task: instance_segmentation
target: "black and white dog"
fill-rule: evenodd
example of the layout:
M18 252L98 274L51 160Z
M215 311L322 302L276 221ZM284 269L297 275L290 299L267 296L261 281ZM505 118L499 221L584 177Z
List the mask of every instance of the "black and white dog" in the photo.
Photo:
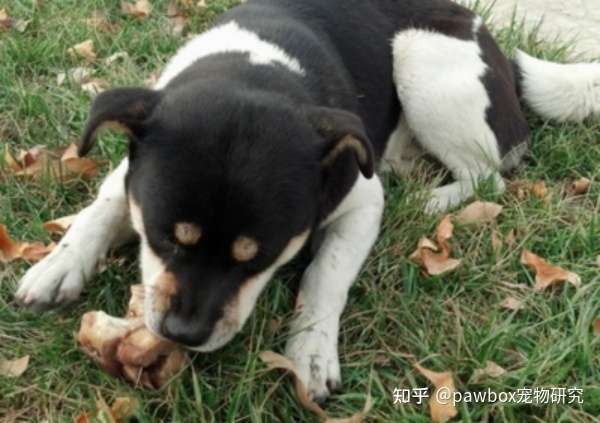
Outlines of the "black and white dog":
M292 259L318 229L325 235L301 282L298 312L286 349L314 399L323 399L341 382L337 346L339 320L349 290L376 239L384 205L383 188L375 172L377 166L406 173L422 153L436 157L454 176L454 182L433 190L426 210L440 212L470 197L480 178L495 178L497 190L505 188L500 173L515 166L527 149L528 129L520 104L520 99L545 118L578 121L600 113L600 64L559 65L542 61L520 52L512 63L501 52L478 16L449 0L252 0L224 14L208 31L192 39L171 59L154 89L124 88L110 90L96 97L80 146L81 155L91 150L100 126L116 123L126 130L131 141L129 155L102 184L98 198L83 211L53 253L29 270L20 283L16 299L33 309L43 309L76 299L108 249L138 234L141 239L141 269L146 292L146 323L154 332L200 351L212 351L226 344L243 326L262 291L277 269ZM153 307L156 288L165 281L175 285L167 311Z

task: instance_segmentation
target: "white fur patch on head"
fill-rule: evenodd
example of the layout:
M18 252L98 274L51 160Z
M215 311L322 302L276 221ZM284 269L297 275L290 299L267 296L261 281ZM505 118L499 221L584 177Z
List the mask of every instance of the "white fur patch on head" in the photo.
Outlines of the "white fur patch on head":
M165 311L160 308L155 306L157 302L156 297L158 289L157 286L163 278L160 277L166 273L166 264L150 249L144 227L142 212L139 206L130 195L129 200L130 213L132 225L140 237L140 265L142 276L142 281L144 288L144 317L146 326L157 336L162 336L160 333L160 326Z
M233 21L214 28L193 38L177 52L167 65L155 87L157 89L162 89L181 72L198 60L204 57L221 53L248 53L250 63L256 65L268 65L279 64L293 72L303 76L305 72L298 60L290 55L277 45L262 39L252 31L240 27L237 23Z

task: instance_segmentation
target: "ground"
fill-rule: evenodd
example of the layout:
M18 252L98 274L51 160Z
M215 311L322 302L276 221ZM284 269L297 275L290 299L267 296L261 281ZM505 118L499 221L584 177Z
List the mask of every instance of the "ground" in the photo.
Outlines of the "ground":
M492 21L498 26L509 24L515 16L520 20L524 20L529 29L536 27L541 23L540 34L544 39L551 40L558 39L575 41L572 45L573 53L581 57L596 59L600 58L600 9L596 0L457 0L461 3L466 4L478 3L482 6L491 7Z
M496 201L505 207L496 224L473 227L457 226L452 243L455 255L465 260L457 270L443 277L425 277L408 259L420 237L431 234L440 218L423 215L423 170L408 178L386 175L387 207L381 237L350 294L339 341L344 388L325 405L330 414L344 416L360 409L369 391L375 400L369 422L428 422L427 405L393 405L392 393L395 387L426 387L430 384L412 367L415 361L432 370L454 372L457 388L462 391L512 391L528 387L576 387L584 389L583 404L528 405L510 404L459 405L457 420L507 422L600 422L600 337L593 334L592 323L600 314L600 279L596 259L600 251L600 123L552 124L531 116L532 150L525 164L508 179L544 180L551 194L548 202L532 197L522 199L510 192L498 197L483 188L477 195L481 199ZM242 333L220 352L194 355L191 364L163 390L156 392L139 391L103 373L78 349L74 336L83 312L97 308L117 316L125 310L129 284L138 281L134 247L117 252L127 260L110 260L105 270L88 285L81 300L70 307L36 316L21 309L13 301L15 286L29 265L18 262L0 266L0 358L15 358L29 354L32 360L24 375L15 379L0 377L0 420L69 422L83 410L92 409L99 394L107 401L129 394L142 402L136 414L139 421L278 422L317 421L297 403L290 380L279 373L267 372L257 356L263 350L282 351L303 260L289 266L271 284ZM0 8L10 6L11 16L33 20L24 32L0 33L0 143L14 149L41 144L57 147L78 139L90 106L90 97L71 81L58 85L56 75L83 63L66 53L69 47L89 38L94 40L99 59L90 66L112 85L140 84L164 63L183 40L166 30L166 1L154 1L154 11L148 19L139 21L121 15L118 0L75 1L0 0ZM92 199L101 177L88 182L30 181L15 177L0 169L0 223L6 224L14 238L49 240L41 222L77 211ZM580 275L584 284L578 289L566 285L541 293L533 292L533 274L518 262L524 247ZM541 57L564 60L565 48L536 41L535 35L524 35L521 26L514 22L510 28L496 31L503 48L510 53L517 46ZM102 174L116 165L127 147L121 137L106 134L91 155L102 163ZM194 31L200 31L216 15L234 4L230 0L207 0L208 7L187 24ZM105 34L85 22L97 8L123 27L117 34ZM589 195L576 199L565 197L565 186L581 176L594 181ZM504 376L474 382L473 373L490 359L508 370ZM495 252L490 239L494 228L505 238L514 229L517 243ZM511 312L498 306L509 295L522 299L525 309ZM127 51L132 59L106 66L101 59L119 51Z

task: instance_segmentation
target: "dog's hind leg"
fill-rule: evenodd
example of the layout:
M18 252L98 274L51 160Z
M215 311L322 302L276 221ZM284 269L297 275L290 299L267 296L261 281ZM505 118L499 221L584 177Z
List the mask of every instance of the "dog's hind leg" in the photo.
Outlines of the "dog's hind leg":
M407 124L420 147L433 156L451 172L455 182L433 190L426 209L430 213L442 212L459 204L473 195L481 179L493 179L498 192L504 191L504 184L499 172L504 168L503 157L516 146L525 142L528 134L527 126L520 109L510 64L501 53L477 17L453 23L459 37L429 29L411 29L398 32L393 41L394 76L398 94L403 107ZM465 36L471 30L471 36Z
M85 283L96 273L97 265L111 247L122 243L135 236L129 220L129 210L125 188L125 180L129 162L126 158L104 181L94 202L78 214L76 220L50 255L29 269L20 282L16 295L17 301L34 310L39 311L71 301L79 297Z

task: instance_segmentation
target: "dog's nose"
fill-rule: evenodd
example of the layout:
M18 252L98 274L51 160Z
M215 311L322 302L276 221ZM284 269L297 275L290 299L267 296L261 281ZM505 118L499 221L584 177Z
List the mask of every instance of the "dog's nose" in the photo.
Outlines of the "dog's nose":
M186 317L170 311L163 320L161 331L165 337L178 343L188 346L199 346L205 343L208 339L213 329L208 325L196 321L191 317Z

